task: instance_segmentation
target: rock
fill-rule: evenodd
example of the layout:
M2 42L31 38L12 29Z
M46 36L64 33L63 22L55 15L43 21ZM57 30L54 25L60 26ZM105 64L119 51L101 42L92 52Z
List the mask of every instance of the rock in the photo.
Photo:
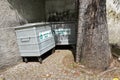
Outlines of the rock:
M40 76L43 78L47 78L51 77L51 74L45 74Z
M20 23L18 19L17 18L16 19L17 15L16 11L10 8L10 4L6 1L8 0L0 0L0 16L1 14L0 19L0 69L3 68L1 69L8 67L8 66L12 66L13 65L18 63L16 62L19 62L21 57L20 56L19 52L18 51L18 47L16 41L16 37L14 29L11 27L14 27L18 25L20 25Z
M118 58L119 62L120 60L120 55Z
M120 20L120 0L107 0L107 4L106 2L107 8L107 19L108 23L109 37L109 43L111 44L115 44L120 45L120 25L119 27L120 23L119 24Z

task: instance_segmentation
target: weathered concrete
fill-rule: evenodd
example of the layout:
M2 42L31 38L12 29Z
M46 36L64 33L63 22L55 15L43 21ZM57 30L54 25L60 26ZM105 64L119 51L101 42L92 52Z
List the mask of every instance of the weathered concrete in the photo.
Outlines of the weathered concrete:
M46 6L46 15L47 17L49 13L52 12L62 12L66 10L74 10L75 8L75 0L46 0L46 4L45 2Z
M28 22L38 22L45 21L45 0L8 0L10 4L11 4L13 8L17 9L17 10L21 16L22 15Z

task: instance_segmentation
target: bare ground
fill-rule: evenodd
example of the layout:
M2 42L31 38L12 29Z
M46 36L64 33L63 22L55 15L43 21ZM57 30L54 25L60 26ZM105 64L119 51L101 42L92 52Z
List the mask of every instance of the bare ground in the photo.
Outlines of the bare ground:
M41 64L38 62L21 63L5 71L0 74L0 80L113 80L114 77L120 78L120 63L116 60L115 59L111 65L111 67L107 70L98 74L93 74L92 71L88 70L87 71L83 65L79 65L75 63L74 64L74 59L71 51L69 50L56 50L55 53L54 53L48 57L44 60L43 59L43 63Z

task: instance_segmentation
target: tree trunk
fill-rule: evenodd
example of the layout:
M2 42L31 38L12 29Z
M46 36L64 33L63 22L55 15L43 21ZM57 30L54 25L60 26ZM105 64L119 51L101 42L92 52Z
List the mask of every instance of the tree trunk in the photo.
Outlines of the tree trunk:
M91 69L95 69L104 70L108 68L110 64L112 58L109 44L108 35L107 23L106 16L106 0L79 0L80 5L79 6L79 15L78 30L77 43L76 58L76 62L82 62L80 63Z

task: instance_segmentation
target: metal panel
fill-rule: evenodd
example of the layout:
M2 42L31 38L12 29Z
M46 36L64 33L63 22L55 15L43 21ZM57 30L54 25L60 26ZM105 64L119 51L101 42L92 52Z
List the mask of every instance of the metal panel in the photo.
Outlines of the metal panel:
M36 33L35 32L36 28L35 27L29 28L30 27L26 28L21 28L16 30L17 38L24 38L31 37L35 37Z
M46 52L54 47L55 47L55 43L54 36L52 30L50 26L50 25L50 24L43 27L37 27L37 32L36 30L37 34L38 38L37 36L38 39L39 45L39 47L41 54L45 53Z
M46 23L48 24L44 23L45 24L37 23L35 26L35 22L34 24L29 24L21 26L19 26L15 28L16 30L17 40L19 48L19 50L21 54L21 56L25 57L36 56L40 56L51 49L55 47L55 42L54 37L51 30L50 24Z
M76 31L77 33L76 29L77 29L75 25L77 24L74 22L60 22L58 23L52 23L52 27L55 34L55 38L57 46L58 45L75 45L76 43Z

